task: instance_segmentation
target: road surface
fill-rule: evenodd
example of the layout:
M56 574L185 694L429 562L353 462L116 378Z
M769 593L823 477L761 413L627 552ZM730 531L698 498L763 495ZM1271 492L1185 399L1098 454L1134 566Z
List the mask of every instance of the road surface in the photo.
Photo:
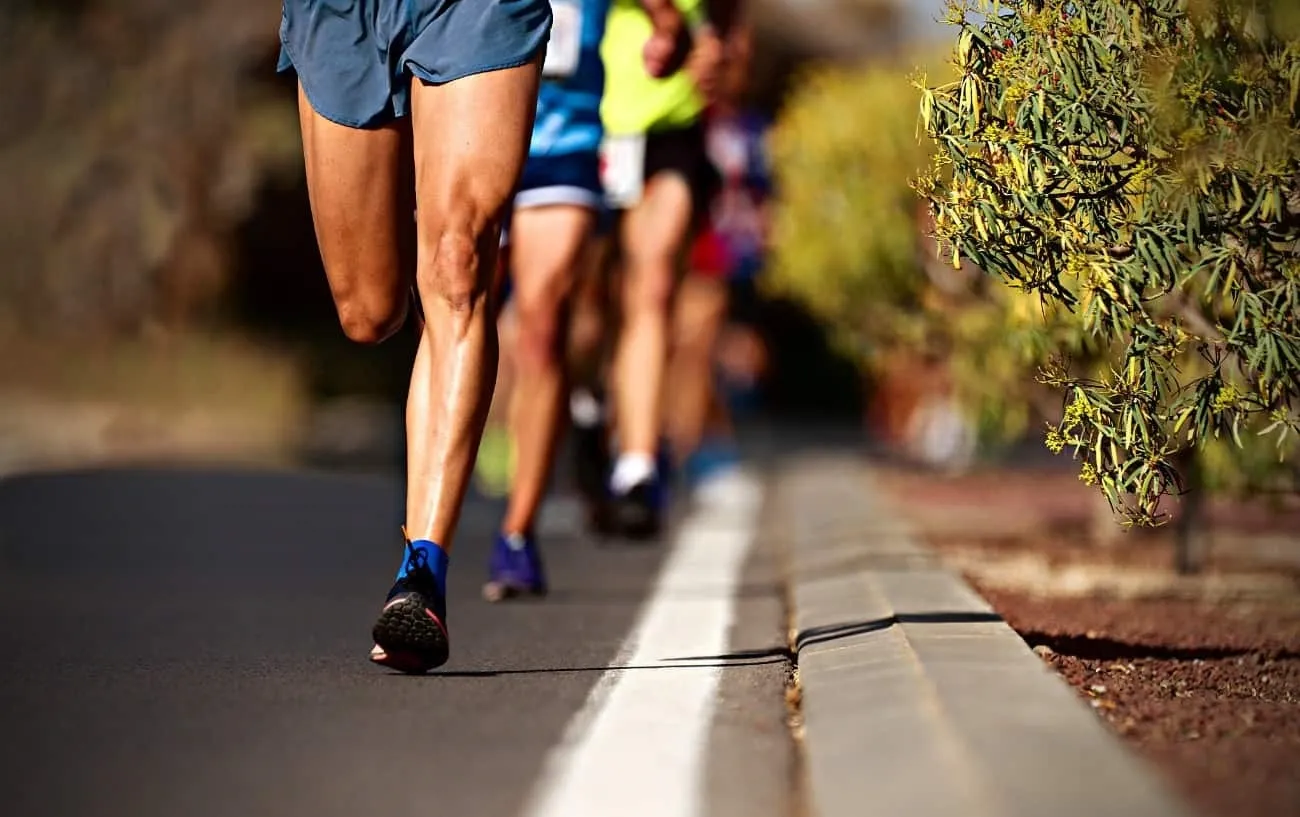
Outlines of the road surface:
M659 545L600 544L583 537L559 502L544 526L554 593L544 602L489 606L478 597L487 544L499 508L479 498L469 503L452 565L450 621L454 657L443 670L419 679L391 674L366 662L369 625L400 557L400 482L383 474L165 469L112 470L13 477L0 482L0 705L5 762L0 767L0 812L10 817L95 817L436 814L470 817L620 814L775 816L793 814L797 795L781 690L788 670L777 571L762 537L762 502L685 513Z

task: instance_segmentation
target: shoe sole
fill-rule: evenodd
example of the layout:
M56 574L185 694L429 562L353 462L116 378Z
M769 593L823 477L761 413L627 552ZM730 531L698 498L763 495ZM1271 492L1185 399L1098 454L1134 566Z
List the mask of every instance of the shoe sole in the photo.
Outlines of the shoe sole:
M661 531L661 523L656 513L636 503L624 502L618 502L615 510L615 514L618 531L624 536L630 539L640 541L649 540L658 537Z
M418 594L409 594L387 603L372 629L372 638L385 654L370 659L375 663L409 674L421 674L444 664L449 659L449 638L444 624Z

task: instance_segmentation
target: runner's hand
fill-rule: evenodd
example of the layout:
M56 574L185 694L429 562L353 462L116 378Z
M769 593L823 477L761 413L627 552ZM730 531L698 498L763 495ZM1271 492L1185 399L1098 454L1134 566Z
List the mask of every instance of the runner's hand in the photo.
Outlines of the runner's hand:
M681 14L671 0L640 0L655 29L643 48L643 60L647 72L651 77L662 78L671 75L681 68L690 52L690 37Z
M662 78L671 74L675 68L672 64L678 50L678 38L666 32L656 32L646 41L643 51L643 58L645 69L650 76L657 78Z

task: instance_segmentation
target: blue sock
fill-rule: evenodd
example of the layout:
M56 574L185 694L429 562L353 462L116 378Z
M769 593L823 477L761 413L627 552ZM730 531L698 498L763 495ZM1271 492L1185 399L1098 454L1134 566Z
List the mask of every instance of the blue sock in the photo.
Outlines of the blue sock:
M426 564L433 576L440 594L446 596L446 578L449 560L446 551L430 540L413 540L407 544L402 563L397 574L398 581L406 576L410 570L421 564Z

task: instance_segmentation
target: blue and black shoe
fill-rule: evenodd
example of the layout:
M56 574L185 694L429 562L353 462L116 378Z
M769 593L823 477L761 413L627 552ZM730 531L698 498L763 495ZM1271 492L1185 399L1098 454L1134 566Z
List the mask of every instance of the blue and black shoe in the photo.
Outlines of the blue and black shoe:
M489 567L489 578L483 589L484 599L495 602L520 596L544 596L548 590L539 548L532 534L498 534L494 542Z
M370 656L373 662L408 674L422 674L447 662L449 655L449 637L447 627L445 585L446 553L430 541L406 542L406 561L388 595L382 611L371 631L376 646Z

